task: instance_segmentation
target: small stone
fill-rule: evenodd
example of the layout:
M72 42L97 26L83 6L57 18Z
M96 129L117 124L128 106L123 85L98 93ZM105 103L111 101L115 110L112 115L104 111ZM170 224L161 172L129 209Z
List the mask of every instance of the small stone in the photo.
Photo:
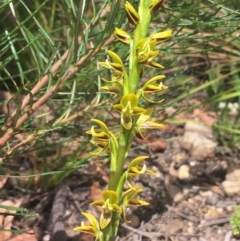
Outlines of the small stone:
M166 149L167 145L167 144L166 140L162 139L156 139L150 146L150 150L153 152L162 152Z
M173 219L175 220L171 220L168 224L165 232L169 233L170 234L174 234L182 230L184 226L183 222L182 221L178 219Z
M192 222L188 222L188 226L191 227L193 226L193 223Z
M48 234L44 236L42 240L45 241L50 241L51 238L52 237Z
M191 167L196 166L196 161L191 161L189 164Z
M223 214L223 210L224 212L223 208L219 207L218 209L217 207L217 210L219 214Z
M178 178L181 180L185 180L189 179L189 166L187 165L182 165L178 170Z
M215 207L211 207L205 215L205 218L210 219L216 218L219 217L219 214L216 208Z
M206 199L206 204L209 205L213 206L216 205L219 200L219 198L217 194L210 191L209 193L208 191L208 195Z
M182 201L184 198L183 194L180 192L175 195L173 201L174 199L174 202L178 203Z
M190 234L194 234L194 227L193 226L189 226L187 229L187 233Z
M188 201L190 204L194 204L196 202L191 198L189 198Z
M158 178L163 179L163 175L156 166L152 166L152 170L155 174L154 178Z
M201 197L207 197L208 196L208 192L206 191L200 191L199 194Z
M200 236L199 241L209 241L203 237L201 237Z
M195 195L194 198L196 201L200 201L201 202L203 200L201 196L199 195Z
M173 161L180 164L184 164L187 160L187 158L188 158L186 153L185 152L181 152L173 156Z
M234 211L234 207L232 206L227 206L226 209L227 211L232 212Z
M199 241L199 239L195 237L193 237L189 240L192 241Z
M225 192L226 192L228 196L232 196L239 193L240 191L240 185L236 182L225 180L227 181L222 182L222 186L223 186Z
M188 188L184 188L183 191L184 196L187 196L189 193L190 192Z
M138 226L139 226L140 222L139 217L134 214L131 214L127 216L127 218L130 222L128 225L134 228Z
M225 241L229 240L233 240L231 239L232 235L232 231L230 231L227 233L226 234L224 238L224 240L227 240Z
M195 158L197 160L202 161L206 158L209 153L213 152L214 148L218 145L212 140L213 138L212 131L210 126L204 124L196 119L195 121L187 121L186 125L185 126L185 132L182 139L182 144L183 148L184 148L190 152L191 156Z

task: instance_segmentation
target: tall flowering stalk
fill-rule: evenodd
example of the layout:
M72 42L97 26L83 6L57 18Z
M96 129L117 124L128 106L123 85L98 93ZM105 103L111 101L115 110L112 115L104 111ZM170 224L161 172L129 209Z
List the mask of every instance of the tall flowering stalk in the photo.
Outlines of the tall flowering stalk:
M128 155L134 136L144 139L143 131L147 129L158 129L163 127L162 123L157 123L150 120L154 108L144 108L139 105L140 99L142 98L151 103L158 103L163 100L153 101L155 93L161 92L167 88L161 81L166 77L163 75L157 75L148 80L141 86L138 86L145 67L149 67L159 69L164 69L162 65L153 60L159 53L157 46L172 36L172 31L168 30L147 35L152 14L160 8L163 0L140 0L138 8L138 12L127 0L125 6L126 13L130 23L134 26L134 30L133 34L128 33L121 29L116 28L114 34L119 41L129 46L129 67L127 70L122 60L114 51L106 51L111 59L100 63L101 66L110 70L112 75L110 80L103 79L108 85L101 87L102 91L106 91L112 93L116 97L112 106L114 110L120 113L120 122L121 130L119 135L115 135L100 119L91 119L98 127L93 126L87 133L92 136L91 143L99 148L93 153L94 155L109 154L110 168L108 189L103 191L101 200L94 201L91 205L102 207L102 211L99 221L91 213L82 213L90 222L89 226L82 222L81 226L75 227L74 230L91 234L98 240L103 241L113 240L117 234L120 218L122 217L124 221L128 222L125 211L127 207L135 205L139 206L144 205L149 205L146 201L139 199L138 195L144 190L135 186L132 181L133 178L144 173L154 175L152 171L147 169L146 166L140 164L149 156L140 156L131 161L126 170L124 170L124 164ZM125 183L128 188L123 191Z

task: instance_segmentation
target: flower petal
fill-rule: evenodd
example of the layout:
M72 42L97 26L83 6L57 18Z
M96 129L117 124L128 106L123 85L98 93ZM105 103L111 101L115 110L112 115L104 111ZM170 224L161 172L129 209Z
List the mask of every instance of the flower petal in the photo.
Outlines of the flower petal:
M172 30L166 30L166 31L155 33L154 33L149 37L152 39L156 40L156 43L157 45L163 42L172 36Z
M115 52L108 50L107 52L110 57L114 60L114 62L120 65L121 65L123 71L124 67L123 63L121 59Z
M162 5L164 1L162 0L153 0L149 8L151 12L152 13L156 12Z
M149 61L145 63L145 65L151 67L152 68L158 69L162 69L166 68L162 65L154 61Z
M101 236L102 234L102 232L100 230L100 226L97 220L92 214L84 212L82 212L82 216L83 215L89 220L90 224L91 225L85 225L83 221L81 224L81 226L78 226L73 229L75 231L79 231L85 233L87 233L93 236L93 237L97 237L97 238Z
M129 22L134 25L137 25L139 21L139 15L137 11L135 9L130 3L131 2L126 1L125 6L126 11Z
M115 31L114 34L117 39L126 44L130 44L131 38L127 33L128 32L126 32L119 28L115 27Z
M108 198L111 204L118 203L118 196L115 191L111 190L105 190L102 194L103 200L104 200L106 201Z
M150 157L148 156L140 156L132 160L128 166L128 170L129 169L136 166L146 159Z
M81 226L76 226L78 227L73 228L73 231L76 231L86 233L92 235L94 237L96 237L96 233L95 229L91 226L89 224L89 226L84 224L84 222L82 222Z

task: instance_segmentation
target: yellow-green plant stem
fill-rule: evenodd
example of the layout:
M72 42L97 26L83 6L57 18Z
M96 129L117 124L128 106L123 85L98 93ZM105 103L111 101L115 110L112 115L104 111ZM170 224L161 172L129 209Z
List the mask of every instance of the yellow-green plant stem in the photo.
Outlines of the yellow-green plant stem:
M149 9L150 3L151 5L152 0L141 0L140 2L138 11L139 15L139 22L134 32L134 37L130 44L130 48L129 69L129 88L128 93L135 93L138 86L139 78L140 75L142 70L142 66L138 62L136 54L136 47L139 41L144 38L146 37L149 27L151 18L151 14Z
M124 86L129 88L124 88L124 95L129 93L136 94L140 76L142 70L142 66L138 62L136 54L136 46L140 40L146 37L148 30L151 18L151 14L149 8L152 0L140 0L138 12L139 14L139 21L134 32L134 36L130 44L129 69L129 75L126 77L124 77ZM132 127L129 131L122 126L122 131L119 138L118 143L119 144L118 149L117 160L111 160L110 167L110 174L109 185L108 189L116 192L119 198L121 196L125 179L123 175L123 170L125 161L132 143L135 133L135 127L136 119L135 119ZM110 223L103 231L104 241L112 241L117 234L120 217L119 213L114 212Z

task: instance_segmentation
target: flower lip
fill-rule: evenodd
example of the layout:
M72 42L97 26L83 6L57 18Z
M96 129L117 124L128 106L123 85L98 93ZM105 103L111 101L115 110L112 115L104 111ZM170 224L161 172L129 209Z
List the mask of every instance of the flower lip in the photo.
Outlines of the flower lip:
M122 210L118 205L118 196L115 191L111 190L105 190L102 194L102 200L97 200L91 203L91 205L96 206L101 206L103 209L100 219L100 225L101 229L104 229L110 222L112 218L112 212L114 211L120 213L122 212Z
M130 129L132 128L132 122L133 124L132 117L134 115L139 115L145 112L145 109L141 107L138 106L138 97L134 94L125 94L121 99L120 103L118 104L113 105L114 109L119 112L121 113L121 123L124 128L129 130Z

